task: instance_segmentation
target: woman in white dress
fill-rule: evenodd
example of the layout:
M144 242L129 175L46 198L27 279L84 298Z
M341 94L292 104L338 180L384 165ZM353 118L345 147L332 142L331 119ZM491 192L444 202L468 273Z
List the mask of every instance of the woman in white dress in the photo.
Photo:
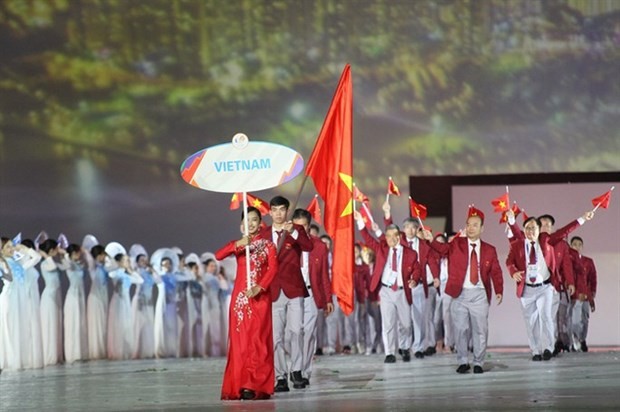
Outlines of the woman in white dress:
M63 362L63 341L62 330L63 326L62 309L62 299L60 287L60 271L68 269L64 263L56 261L55 258L62 258L66 253L58 244L54 239L48 239L40 245L39 251L43 259L41 266L41 273L44 279L45 287L41 295L41 302L40 306L42 337L43 357L44 365L53 365Z
M217 261L213 258L209 258L203 261L204 267L204 274L202 278L203 295L202 314L205 325L204 329L205 337L205 346L206 354L210 356L223 356L222 339L222 318L220 298L220 282L217 275L218 269Z
M151 257L151 264L153 268L161 277L162 283L158 284L158 296L156 304L154 325L155 343L155 353L157 358L172 357L177 356L178 348L177 294L176 287L176 279L174 272L178 269L179 263L178 256L170 249L166 248L162 248L153 253Z
M133 323L130 296L130 290L131 284L135 284L139 285L145 283L140 275L131 268L130 261L128 255L120 253L113 257L118 266L118 268L110 272L109 276L112 280L114 284L114 291L110 303L108 317L108 329L107 333L108 339L108 358L114 360L119 360L128 359L132 356L133 350Z
M88 253L75 244L71 244L67 249L65 260L67 268L66 273L70 283L65 300L64 309L64 339L65 357L66 361L70 363L88 358L87 330L86 325L86 308L84 286L85 263L82 256Z
M87 331L88 353L89 359L105 359L107 356L107 327L108 305L108 272L105 266L106 255L105 248L100 245L96 245L91 248L90 255L93 259L88 259L89 265L89 271L92 281L90 290L87 300Z
M24 313L22 327L26 329L25 335L26 339L23 349L25 351L24 362L24 369L43 368L43 354L41 332L40 307L40 294L38 281L41 276L37 268L34 266L25 270L25 297L27 306ZM29 240L23 240L22 244L35 251L35 243ZM40 260L40 255L38 254Z
M155 295L154 290L155 285L162 282L158 274L149 267L146 254L139 254L136 258L137 271L142 278L144 282L138 286L132 302L132 307L134 326L134 347L133 358L151 358L155 356L154 327Z
M27 337L24 333L27 329L22 326L25 321L26 310L27 306L25 284L25 271L37 264L41 257L37 252L22 245L14 246L11 240L7 238L1 238L0 269L2 273L3 288L0 294L0 369L17 370L25 368L28 351L23 349L27 346Z

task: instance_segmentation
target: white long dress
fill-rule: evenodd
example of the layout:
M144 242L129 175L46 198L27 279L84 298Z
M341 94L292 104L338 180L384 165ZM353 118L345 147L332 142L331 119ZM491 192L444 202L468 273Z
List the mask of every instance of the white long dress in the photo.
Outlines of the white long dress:
M205 350L207 355L212 356L222 356L224 352L222 346L222 318L220 296L220 283L217 277L211 273L204 273L202 281L203 291L202 318L204 323L205 343Z
M108 317L107 343L108 355L108 359L119 360L128 359L132 356L133 350L133 323L130 296L130 290L131 284L141 284L145 281L137 274L132 275L126 272L122 267L113 271L109 275L114 283L114 292L110 302Z
M155 324L156 350L156 355L161 358L168 357L176 357L178 350L178 330L177 307L177 293L176 288L177 284L175 275L171 273L167 273L161 276L163 283L158 289L160 297L164 300L157 305Z
M191 355L195 357L205 357L205 338L202 316L203 289L200 281L191 281L189 284L189 298L188 307L190 327L192 352Z
M43 361L43 355L41 331L40 304L40 295L38 282L40 275L39 271L34 266L25 271L25 279L26 299L27 305L24 325L27 329L26 333L27 337L24 349L26 352L24 359L25 361L24 368L41 368L44 366Z
M88 353L89 359L105 359L107 356L107 327L108 305L108 274L103 264L97 263L89 272L91 276L92 282L91 288L87 300L87 329Z
M54 365L63 361L63 341L62 330L63 326L62 317L62 299L60 287L60 272L61 268L59 263L55 262L52 257L48 257L41 263L41 273L45 282L45 287L42 293L40 306L42 337L43 357L44 365Z
M134 345L133 358L152 358L155 354L155 341L154 320L155 316L154 287L156 283L162 283L157 275L152 275L147 269L139 269L140 275L144 281L137 289L132 301L132 305L134 337Z
M66 361L70 363L88 358L88 352L86 318L86 308L84 287L84 283L83 279L85 271L81 263L72 261L74 262L69 262L69 267L66 271L70 284L65 298L64 311L64 344Z

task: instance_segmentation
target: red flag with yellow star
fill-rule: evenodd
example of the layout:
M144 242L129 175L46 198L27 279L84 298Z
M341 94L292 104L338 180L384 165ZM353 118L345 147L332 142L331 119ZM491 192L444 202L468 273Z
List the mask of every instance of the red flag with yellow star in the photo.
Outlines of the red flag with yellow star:
M308 161L305 174L312 178L316 189L324 202L323 226L333 240L332 289L344 313L348 316L353 310L353 269L354 255L353 251L354 239L352 180L352 115L353 93L350 65L346 64L313 151Z
M252 206L259 210L262 216L268 215L269 211L269 204L265 201L249 193L246 194L247 198L248 206ZM234 210L238 209L241 205L243 200L243 193L234 193L231 199L230 210Z
M494 208L494 212L503 212L508 211L510 207L509 195L507 192L502 195L492 200L491 203Z
M306 208L306 209L311 215L314 220L320 225L322 224L321 210L320 207L318 200L318 195L315 195L311 201Z

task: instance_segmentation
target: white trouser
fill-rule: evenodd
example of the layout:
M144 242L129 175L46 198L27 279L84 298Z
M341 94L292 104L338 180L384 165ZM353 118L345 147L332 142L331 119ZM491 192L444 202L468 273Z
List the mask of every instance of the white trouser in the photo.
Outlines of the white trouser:
M557 321L558 317L557 317L559 309L560 301L560 293L553 286L552 291L552 317L554 324L554 340L553 344L558 341L558 336L559 330Z
M538 287L533 287L525 286L521 299L522 311L525 322L529 344L532 354L537 355L541 354L545 349L553 351L555 342L554 335L554 319L552 313L553 295L554 287L550 284L546 284Z
M346 346L353 347L357 341L357 331L358 327L357 323L358 310L358 306L357 302L354 302L353 310L348 316L344 316L343 312L344 328L344 334L341 343L342 347Z
M565 291L560 294L560 299L558 311L557 316L558 341L566 346L570 346L571 342L571 312L570 310L571 306L570 299Z
M366 346L366 335L368 327L368 315L365 301L364 303L356 302L357 320L357 324L358 328L357 333L357 346L360 351L365 350Z
M304 298L300 297L289 299L282 291L277 301L273 302L272 307L275 373L277 379L286 379L289 371L287 367L285 347L285 335L290 336L291 348L290 352L291 362L291 367L290 371L301 371L303 359L302 353L303 343Z
M445 293L445 288L446 282L443 282L440 286L441 295L437 297L434 314L434 323L436 340L443 339L445 348L454 346L452 319L450 313L451 297Z
M341 326L343 322L343 314L340 308L335 295L332 295L332 299L334 307L334 311L325 319L326 329L326 335L327 339L326 346L331 350L335 350L338 342L339 331L342 335Z
M572 304L572 312L571 332L574 346L586 341L588 331L590 310L590 303L587 301L574 300Z
M428 286L428 297L425 301L425 308L424 312L425 316L425 339L423 343L423 347L427 348L436 346L436 336L434 318L435 307L437 304L437 289L432 286Z
M382 323L382 334L384 347L386 355L394 355L396 347L396 331L400 331L398 339L399 343L398 348L408 350L411 346L411 311L404 290L400 289L395 291L388 287L382 286L379 293L380 299L380 307Z
M310 378L312 370L312 361L317 345L317 322L319 314L311 289L309 289L310 296L304 299L304 312L303 335L303 348L302 352L303 356L302 366L301 370L304 377Z
M382 342L382 326L381 313L380 306L378 302L372 302L367 299L368 325L369 325L368 329L367 340L368 344L366 352L371 353L373 349L378 352L379 346Z
M412 348L413 352L424 352L426 348L425 345L426 337L426 321L427 315L426 310L428 308L424 292L424 288L422 284L417 284L412 290L412 304L410 309L411 313L411 318L413 322L413 344ZM399 335L400 348L403 348L402 344L404 343Z
M451 301L451 313L454 329L455 346L457 353L457 361L459 365L464 364L468 364L468 345L471 336L473 343L473 365L482 366L486 355L486 350L488 335L488 319L489 305L486 293L483 288L464 288L459 296Z

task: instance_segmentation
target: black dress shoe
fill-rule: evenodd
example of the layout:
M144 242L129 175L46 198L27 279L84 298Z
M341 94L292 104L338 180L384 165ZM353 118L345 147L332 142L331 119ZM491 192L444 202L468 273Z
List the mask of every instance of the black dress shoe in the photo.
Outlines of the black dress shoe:
M301 371L293 371L291 375L291 380L293 383L293 387L296 389L304 389L306 385L303 381L303 377L302 376Z
M305 386L309 386L310 385L309 380L308 378L302 378L302 382L303 382Z
M343 348L343 353L348 354L352 353L351 352L351 347L349 345L345 345Z
M542 356L539 354L537 354L532 357L532 361L542 361Z
M414 355L416 359L417 358L420 359L424 358L424 353L420 351L416 351Z
M482 374L484 372L482 367L478 365L475 365L473 369L473 373L476 374Z
M249 389L241 389L241 399L244 400L252 400L256 398L256 395L254 391Z
M276 385L274 389L275 392L286 392L290 391L287 380L285 379L278 379Z
M471 368L469 364L460 364L456 370L457 373L462 374L468 373L468 372Z
M552 354L550 350L545 349L543 353L542 358L545 361L547 361L551 359L552 358Z
M405 362L409 362L411 359L410 351L406 349L402 349L404 350L399 350L399 351L402 356L402 360Z
M586 343L586 341L582 341L580 345L581 345L581 351L584 352L588 352L588 347Z
M384 363L395 363L396 361L396 357L393 355L387 355L384 361Z
M424 351L424 355L427 356L431 356L435 354L436 352L436 351L435 347L429 347Z
M315 352L316 357L317 356L321 356L323 355L323 351L322 348L317 348Z

